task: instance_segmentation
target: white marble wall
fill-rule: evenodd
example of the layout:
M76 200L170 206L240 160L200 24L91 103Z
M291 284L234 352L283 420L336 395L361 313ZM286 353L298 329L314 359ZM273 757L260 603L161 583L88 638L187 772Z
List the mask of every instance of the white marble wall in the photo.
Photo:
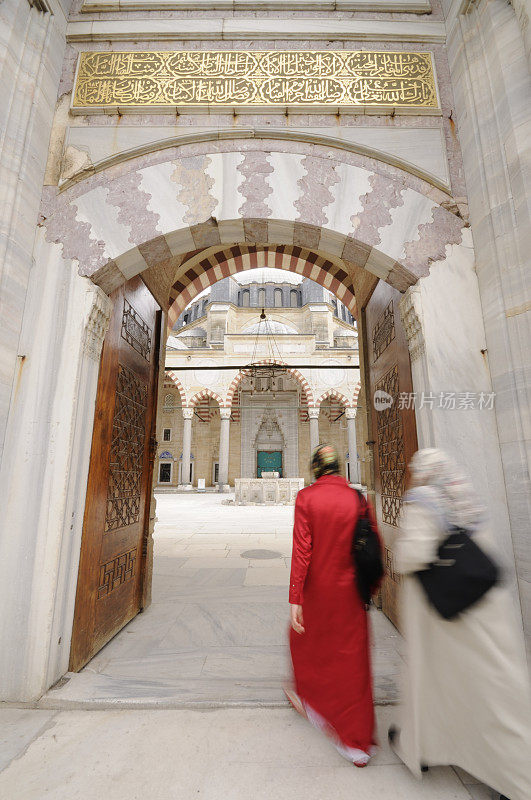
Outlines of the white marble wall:
M462 245L448 247L446 259L432 265L431 273L408 291L418 293L416 309L420 325L418 340L422 339L422 347L411 352L418 429L419 447L440 447L453 455L471 477L474 485L488 511L492 531L508 568L514 576L514 565L504 480L496 424L496 397L491 410L487 396L493 391L485 349L485 333L471 233L468 229ZM456 408L440 408L439 397L440 393L456 392ZM461 396L469 392L472 406L459 408ZM484 408L480 408L479 393L484 395ZM409 301L407 295L401 305L402 311ZM427 402L422 403L422 391Z
M483 0L473 6L467 14L448 18L448 48L470 210L470 217L477 258L476 266L485 328L488 363L496 396L496 418L524 621L529 649L531 654L531 537L530 533L531 497L529 481L531 425L528 389L531 372L529 288L531 283L529 264L531 249L531 184L529 171L531 132L531 77L521 23L512 6L501 0Z
M4 452L10 454L9 463L5 457L0 472L0 507L2 511L2 531L0 537L0 605L3 610L0 640L0 700L35 700L67 670L73 617L77 575L101 346L110 314L111 303L100 289L78 275L72 264L63 260L60 246L45 243L42 228L37 235L35 255L39 268L35 272L27 299L20 341L26 357L12 405Z
M65 46L66 17L61 5L54 0L49 4L53 13L40 12L26 0L4 0L0 5L0 150L0 314L2 328L0 347L0 458L2 451L16 370L21 368L18 359L22 317L30 271L33 264L32 253L51 129Z

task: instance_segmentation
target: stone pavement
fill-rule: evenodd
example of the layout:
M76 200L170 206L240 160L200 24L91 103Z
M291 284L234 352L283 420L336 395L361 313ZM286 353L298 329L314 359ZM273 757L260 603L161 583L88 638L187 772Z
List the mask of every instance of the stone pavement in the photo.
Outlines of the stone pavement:
M489 800L489 790L449 767L433 769L418 783L388 748L385 735L394 713L401 648L401 637L381 613L372 611L377 712L382 748L366 770L357 770L337 753L328 741L286 705L280 686L288 673L287 630L287 592L293 508L280 507L236 507L226 504L226 495L159 495L155 545L153 605L124 628L79 674L70 675L42 699L37 709L0 706L0 800L80 800L100 796L113 800L249 800Z
M82 710L55 712L43 710L0 709L0 770L0 797L4 800L86 800L97 796L112 800L310 800L482 800L490 800L486 789L448 767L433 769L419 782L400 764L385 742L385 734L393 709L389 706L377 708L383 748L366 769L356 769L339 755L329 742L291 709L239 708L202 711L182 710Z
M282 685L289 674L289 655L287 646L289 577L293 507L277 506L228 506L226 494L158 494L153 589L153 604L121 631L80 673L71 675L42 699L41 706L50 708L83 707L105 707L166 708L205 705L285 705ZM375 610L371 614L375 642L373 653L376 701L380 703L396 702L401 643L400 635L383 614Z

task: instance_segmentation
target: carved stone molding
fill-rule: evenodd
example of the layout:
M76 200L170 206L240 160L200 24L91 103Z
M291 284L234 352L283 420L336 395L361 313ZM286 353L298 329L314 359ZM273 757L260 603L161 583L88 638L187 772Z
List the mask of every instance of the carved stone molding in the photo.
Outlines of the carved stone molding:
M192 419L194 415L194 409L192 408L184 408L182 409L183 417L185 420L192 420Z
M308 415L310 419L318 419L320 414L320 409L315 407L309 407L308 410Z
M345 410L345 415L347 420L354 419L356 418L357 412L357 408L351 408L347 407Z
M425 351L425 343L422 322L422 308L420 292L420 288L416 285L409 288L404 295L400 302L400 310L402 320L405 330L412 363L419 358Z
M60 186L74 178L85 177L95 173L94 166L91 160L89 153L69 144L65 149L61 161L59 185Z
M95 285L91 290L93 299L85 329L84 352L92 359L99 363L104 339L108 329L113 306L112 302L106 294Z

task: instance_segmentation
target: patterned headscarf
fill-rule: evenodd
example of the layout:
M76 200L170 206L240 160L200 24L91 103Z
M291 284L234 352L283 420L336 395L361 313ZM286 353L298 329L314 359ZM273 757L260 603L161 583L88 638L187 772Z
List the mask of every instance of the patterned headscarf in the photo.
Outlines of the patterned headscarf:
M335 474L339 473L339 460L337 451L332 445L326 444L321 444L313 451L311 464L313 473L316 479L327 474Z
M475 528L483 521L484 511L469 480L453 459L441 450L427 447L416 452L409 464L412 478L412 488L406 495L405 502L425 502L435 510L444 527L454 526L468 528Z

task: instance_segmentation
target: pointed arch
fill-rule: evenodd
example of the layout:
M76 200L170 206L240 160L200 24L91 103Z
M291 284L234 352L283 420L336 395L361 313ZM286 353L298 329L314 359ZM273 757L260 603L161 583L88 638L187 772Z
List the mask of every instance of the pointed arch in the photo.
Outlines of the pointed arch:
M163 388L166 389L171 388L175 388L178 390L181 402L183 408L187 406L187 400L186 393L182 384L177 376L177 370L169 370L165 372Z
M225 405L221 397L217 393L210 389L205 388L193 396L188 406L193 408L204 399L211 399L215 400L220 408L225 407Z
M345 408L350 406L348 399L342 393L335 389L329 389L321 395L318 399L316 403L316 407L320 408L321 404L326 400L332 398L342 403Z
M220 280L243 271L263 267L286 270L311 279L336 296L356 316L354 289L351 276L352 265L347 266L341 259L328 257L299 246L279 245L275 246L243 244L238 244L227 248L211 247L199 253L195 253L178 267L176 279L170 292L170 306L168 314L168 320L170 328L174 325L178 317L190 302L207 287Z
M431 264L445 258L448 244L461 245L466 222L457 203L448 208L448 195L406 171L355 153L336 151L337 158L331 159L328 148L314 143L275 141L266 148L259 139L246 141L245 149L236 141L204 142L193 155L179 146L132 159L89 176L53 195L43 194L42 216L48 242L62 245L64 259L75 259L81 275L87 276L109 293L140 272L166 309L169 293L176 280L182 284L181 294L192 284L195 297L197 279L203 288L214 281L200 268L180 269L186 260L210 247L227 248L239 243L297 248L302 244L332 262L344 262L343 280L330 267L329 274L343 287L333 293L351 292L352 269L365 270L403 292L429 271ZM225 258L212 267L220 280ZM237 175L237 182L221 180L221 176ZM280 180L285 187L285 193L273 190ZM349 215L343 198L356 211Z
M353 395L352 403L351 407L356 408L357 408L358 403L358 399L361 388L361 383L359 380L354 390Z

